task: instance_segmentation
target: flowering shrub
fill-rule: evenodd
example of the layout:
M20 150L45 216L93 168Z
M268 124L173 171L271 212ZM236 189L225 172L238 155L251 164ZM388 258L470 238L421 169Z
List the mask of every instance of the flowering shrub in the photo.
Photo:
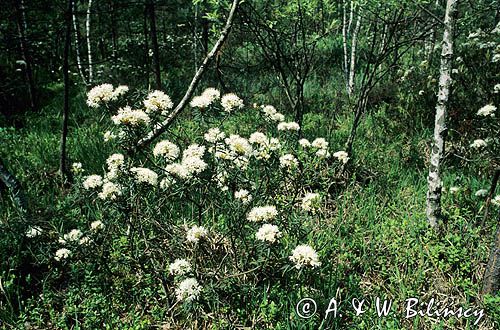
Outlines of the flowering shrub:
M173 104L169 96L159 90L149 93L143 103L126 103L114 107L107 101L114 101L109 95L116 94L112 87L102 85L92 89L88 95L88 105L100 105L99 111L108 111L110 128L105 134L105 143L112 143L118 150L107 158L103 173L86 173L84 164L74 164L74 175L80 180L75 193L84 196L83 211L88 217L79 228L65 228L53 257L63 267L78 260L101 264L110 281L121 282L125 277L137 282L148 273L162 289L160 296L179 308L185 303L219 300L227 294L228 286L257 286L264 279L276 281L282 278L300 282L301 273L320 273L322 247L316 244L313 225L324 218L328 179L347 161L348 155L343 151L336 152L330 157L329 144L324 138L298 139L299 124L284 121L285 117L270 105L248 108L236 94L221 95L216 89L209 88L191 101L191 110L196 113L203 112L203 118L196 121L198 136L182 137L182 120L177 131L169 132L147 150L134 154L129 152L138 140L170 114ZM232 127L224 130L224 123L250 114L258 118L248 136ZM39 234L35 228L27 234L34 236ZM92 212L95 207L101 212Z

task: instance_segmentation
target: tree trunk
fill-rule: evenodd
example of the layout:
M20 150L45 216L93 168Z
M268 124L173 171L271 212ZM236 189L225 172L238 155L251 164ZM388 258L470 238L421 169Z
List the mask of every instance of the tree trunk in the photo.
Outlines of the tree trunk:
M344 56L343 65L345 84L346 92L349 93L349 71L347 41L347 32L348 34L347 27L348 23L347 20L346 5L347 7L346 0L344 0L343 7L343 23L342 27L343 45L343 54Z
M64 100L62 118L62 129L60 145L60 166L59 170L63 180L67 177L68 172L67 171L67 155L66 146L68 130L69 102L69 56L71 32L71 20L72 14L73 0L68 0L68 7L65 16L66 30L64 47L63 60L63 70L64 92Z
M85 85L87 85L87 81L81 64L80 47L79 31L78 24L76 16L76 0L73 4L72 13L72 18L74 31L75 43L76 54L77 64L78 70L83 81Z
M494 295L498 293L500 288L500 214L499 217L496 232L493 244L491 250L488 263L486 267L483 279L483 283L482 292L483 295L489 294Z
M28 48L28 41L26 37L27 25L24 2L23 0L15 1L17 14L17 27L20 43L20 47L22 58L25 63L24 70L26 82L28 86L28 91L30 104L30 108L34 111L38 110L37 99L35 84L33 76L33 69L31 56L30 52Z
M453 39L454 17L458 0L447 0L442 47L440 71L439 89L436 109L433 146L431 151L428 181L427 204L426 212L428 221L432 227L436 226L441 216L441 197L442 185L440 173L441 162L444 152L444 144L445 134L447 129L446 124L447 107L451 80L451 70L453 51Z
M350 96L353 94L354 90L355 67L356 51L357 41L357 37L360 29L361 23L361 16L359 12L358 15L356 25L354 29L352 37L350 66L349 74L348 91L348 95Z
M160 91L162 87L161 78L159 51L156 24L156 19L155 6L153 0L147 0L147 10L149 17L150 27L151 41L153 50L153 54L154 68L156 88Z
M491 186L485 204L485 206L483 218L481 223L481 227L483 227L488 217L489 211L489 207L491 203L491 201L495 193L496 189L500 176L500 168L497 168L494 173Z
M147 7L146 5L144 12L143 26L144 40L144 55L145 53L144 62L144 66L146 81L146 85L149 90L150 87L150 65L149 40L148 42L149 37L149 33L147 21L148 13Z
M91 84L93 80L92 54L90 38L90 26L91 10L92 0L88 0L88 4L86 16L86 35L88 51L88 80L89 84Z
M115 65L118 56L117 31L116 21L115 12L115 5L114 0L110 0L110 5L111 25L112 46L112 55Z

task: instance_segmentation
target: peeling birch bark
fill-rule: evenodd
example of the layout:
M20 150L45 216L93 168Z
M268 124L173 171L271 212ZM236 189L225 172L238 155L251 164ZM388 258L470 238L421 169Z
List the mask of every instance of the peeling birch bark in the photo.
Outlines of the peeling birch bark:
M91 12L92 0L88 0L88 4L86 16L86 35L88 51L88 79L89 83L92 83L93 79L92 55L90 39L90 20Z
M435 118L433 145L431 152L429 170L426 214L429 222L432 227L437 226L441 216L441 201L442 183L440 173L441 162L444 154L444 146L445 134L447 129L446 125L447 107L451 82L451 78L453 49L453 29L455 12L458 0L447 0L446 10L444 23L445 23L443 36L440 71L439 87Z

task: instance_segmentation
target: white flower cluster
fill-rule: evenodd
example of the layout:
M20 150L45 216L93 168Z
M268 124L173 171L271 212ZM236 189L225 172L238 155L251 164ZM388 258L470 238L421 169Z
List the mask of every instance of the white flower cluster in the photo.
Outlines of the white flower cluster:
M191 267L190 263L185 259L176 259L174 262L169 265L168 269L170 274L172 275L181 276L186 274L190 272L192 268Z
M278 214L277 210L275 206L267 205L268 206L255 207L252 209L250 211L247 215L247 220L251 221L252 222L256 222L269 221L275 218Z
M202 288L198 282L195 278L187 278L179 283L179 284L175 291L177 299L180 301L190 302L194 300L198 299L199 296L202 290Z
M144 101L144 106L146 110L146 113L151 113L160 111L162 114L166 114L168 110L173 109L173 103L168 95L161 91L156 90L149 93L147 97Z
M91 230L92 231L96 232L100 230L104 229L105 225L99 220L95 220L97 221L93 221L90 226Z
M220 98L220 93L217 89L213 88L206 88L200 96L196 96L191 100L190 105L191 107L196 108L204 109L211 105L212 103Z
M57 261L59 261L63 259L66 259L70 257L72 253L69 249L65 248L61 248L56 251L54 259Z
M82 164L83 163L77 162L76 162L72 164L71 171L76 175L83 173L84 171Z
M112 84L104 84L93 87L87 94L87 105L91 107L95 108L99 107L102 103L105 103L116 99L128 91L128 86L118 86L115 90Z
M106 174L105 178L108 180L112 180L116 179L123 170L124 168L125 161L124 156L123 154L115 153L108 157L106 161L108 169L108 171Z
M180 152L180 151L179 147L175 144L167 140L163 140L163 141L158 142L155 146L153 150L153 154L155 157L162 156L169 161L173 161L174 160L179 156Z
M296 159L294 155L290 154L286 154L282 156L281 156L279 160L280 164L280 167L289 170L296 168L298 165L299 164L297 159Z
M277 127L278 131L298 131L300 128L299 124L295 122L280 122Z
M225 111L229 113L233 111L234 110L243 108L244 104L243 105L243 100L239 98L236 94L232 93L228 93L228 94L223 95L221 99L221 104Z
M304 266L317 267L321 265L317 252L309 245L299 245L293 250L292 255L288 258L295 264L295 268L300 269L304 267Z
M496 206L500 206L500 195L498 195L494 197L491 201L492 204Z
M101 176L99 175L91 175L87 176L83 183L83 186L86 190L98 188L98 187L102 186L103 182L103 180Z
M494 117L495 115L495 111L497 110L496 106L492 105L493 104L489 104L484 106L478 110L477 115L482 116L489 116Z
M218 128L211 128L204 134L204 138L207 142L212 143L216 143L223 140L225 137L225 133L223 132Z
M249 191L245 189L241 189L241 190L236 191L234 195L235 199L239 200L240 201L244 204L248 204L252 200L252 196L249 192Z
M202 226L200 226L194 225L194 226L190 228L187 232L186 237L187 241L193 243L198 243L201 239L206 237L208 233L207 229Z
M43 230L38 226L34 226L29 228L28 229L25 234L27 238L33 238L38 236L42 234Z
M278 150L281 146L280 141L276 138L269 138L263 133L259 132L255 132L250 135L248 142L255 146L254 152L254 156L258 159L269 159L272 151Z
M302 198L301 208L306 211L314 213L316 210L320 208L321 198L321 196L317 193L308 193Z
M150 119L148 115L142 110L134 110L128 106L119 109L117 114L111 117L112 120L115 125L123 125L127 126L136 127L144 125L149 125Z
M189 179L193 177L193 176L202 172L206 169L208 165L202 158L205 153L205 147L197 144L192 144L185 149L183 153L182 159L180 163L173 163L166 166L165 170L170 174L179 178L184 179Z
M323 138L316 138L312 143L308 140L304 138L299 140L299 144L302 148L306 149L311 148L315 151L316 156L322 158L326 158L330 157L330 154L328 150L329 143Z
M210 148L210 152L215 152L215 157L218 159L231 161L233 163L230 165L241 169L245 169L249 163L249 159L253 153L253 149L248 140L236 134L233 134L228 137L224 139L225 145L221 143L216 145L214 148Z
M348 153L344 151L338 151L334 153L333 156L339 160L341 162L345 164L349 161Z
M103 135L103 138L104 142L109 142L117 138L116 134L114 134L114 133L110 131L106 131Z
M64 234L62 238L59 238L59 243L63 244L67 244L73 242L75 242L81 245L85 245L86 244L90 241L88 237L84 237L82 232L78 229L72 229L71 231L65 234Z
M264 113L266 120L276 122L283 122L285 119L284 115L280 113L271 105L264 105L266 106L262 106L262 112Z
M135 174L135 178L137 183L144 183L148 184L152 186L156 186L158 179L158 174L151 170L147 168L139 167L132 167L129 171Z
M270 224L263 224L256 234L256 239L263 241L266 241L271 243L275 243L278 238L282 236L282 234L279 230L278 226Z
M477 148L475 149L483 148L487 146L487 142L485 140L479 139L477 139L472 142L470 146L472 148Z
M98 194L98 197L103 200L114 200L119 196L122 194L122 190L120 186L110 181L106 181L103 185L102 187L102 191Z

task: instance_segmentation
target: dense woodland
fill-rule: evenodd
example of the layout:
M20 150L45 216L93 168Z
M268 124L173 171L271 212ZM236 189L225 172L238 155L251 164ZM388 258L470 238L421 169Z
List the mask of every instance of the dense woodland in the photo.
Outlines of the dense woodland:
M5 0L0 11L0 329L498 329L500 325L500 115L500 1L496 0L336 0L261 1L257 0L102 0ZM432 314L407 317L406 300L413 297L428 303L433 297L443 306L483 311L484 316L444 316L434 307ZM389 315L379 317L374 306L376 297L393 300ZM351 305L352 299L367 300L366 311L359 316ZM339 304L339 316L328 312L333 298ZM315 310L301 304L303 298L315 299Z

